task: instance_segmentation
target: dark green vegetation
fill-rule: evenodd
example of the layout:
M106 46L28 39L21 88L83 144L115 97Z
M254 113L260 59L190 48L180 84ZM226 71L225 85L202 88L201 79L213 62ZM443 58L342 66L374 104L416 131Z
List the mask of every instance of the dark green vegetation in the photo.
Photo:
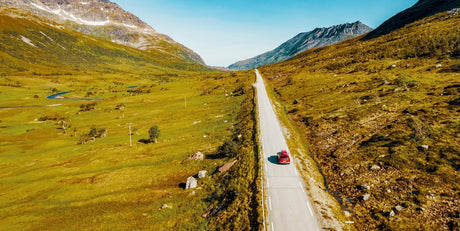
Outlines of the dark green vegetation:
M441 13L405 26L401 29L375 39L363 41L358 38L334 45L305 52L285 62L260 68L261 72L270 80L275 92L286 107L286 112L297 125L303 128L305 138L310 144L311 151L326 177L330 191L350 214L358 230L459 230L459 196L460 178L458 173L460 162L460 110L458 100L460 96L460 46L460 16L454 13Z
M212 71L200 65L188 63L162 53L146 52L90 37L33 16L20 10L2 9L0 19L0 71L0 108L0 121L0 230L137 230L141 229L154 230L245 229L258 228L261 222L258 206L260 201L259 188L256 178L259 172L254 115L253 89L250 84L254 81L253 72L225 73ZM195 176L200 170L207 170L207 177L198 180L198 188L186 190L182 187L188 177ZM91 98L104 99L96 102L56 99L46 99L50 95L70 91L62 97L78 99ZM233 146L224 156L219 156L219 148L226 142ZM238 160L225 174L218 171L221 166L234 160ZM206 155L202 161L188 158L199 150ZM141 141L149 137L156 139L155 143ZM153 124L159 128L149 132Z

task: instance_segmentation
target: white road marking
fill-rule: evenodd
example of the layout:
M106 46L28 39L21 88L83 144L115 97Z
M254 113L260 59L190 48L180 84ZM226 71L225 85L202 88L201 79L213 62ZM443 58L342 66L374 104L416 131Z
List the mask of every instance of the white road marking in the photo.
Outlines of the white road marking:
M305 190L301 183L299 182L300 187L303 193L305 193Z
M272 209L271 198L270 197L268 198L269 202L269 208L271 212Z
M307 202L307 206L309 211L311 215L312 217L313 215L313 210L312 212L311 206L309 202Z
M271 227L272 231L274 231L274 226L272 221L271 223Z

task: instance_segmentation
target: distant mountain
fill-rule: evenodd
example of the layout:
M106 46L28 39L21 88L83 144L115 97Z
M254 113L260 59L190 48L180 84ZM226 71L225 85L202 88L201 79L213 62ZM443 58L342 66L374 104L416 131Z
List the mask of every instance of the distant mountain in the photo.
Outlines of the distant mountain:
M229 66L230 69L247 70L274 63L286 60L302 52L310 49L329 45L349 39L372 31L372 29L359 21L352 23L347 23L326 28L317 28L312 31L301 33L281 45L272 51L260 55L253 58L238 62Z
M386 21L376 29L365 36L363 39L366 40L378 37L389 33L393 31L401 28L406 25L421 19L441 12L448 11L455 8L460 8L460 0L419 0L415 5L399 13Z
M150 26L134 15L124 10L118 5L107 0L0 0L0 6L5 7L12 7L27 10L38 16L45 17L53 21L71 28L85 34L104 39L117 43L148 51L153 50L157 50L172 55L189 62L204 63L201 57L190 49L176 42L168 36L158 33Z

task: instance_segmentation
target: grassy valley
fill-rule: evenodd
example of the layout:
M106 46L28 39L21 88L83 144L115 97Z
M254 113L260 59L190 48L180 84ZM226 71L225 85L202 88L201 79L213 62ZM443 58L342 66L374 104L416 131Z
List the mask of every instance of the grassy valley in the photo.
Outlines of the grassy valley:
M87 36L18 10L2 9L1 49L0 110L0 230L36 230L89 229L112 230L141 229L167 230L176 229L221 229L225 227L241 229L258 228L262 221L257 204L261 202L257 185L258 165L252 83L254 79L253 72L225 73L213 71L197 64L187 63L163 53L145 52ZM185 190L184 185L188 177L195 176L202 170L207 170L206 177L198 180L198 188ZM157 143L149 142L149 128L157 125L160 133ZM225 174L218 171L221 165L238 160ZM200 150L205 156L203 160L189 160L190 156ZM64 99L50 99L46 97L61 92L69 92ZM130 147L129 126L131 122L132 147Z
M459 108L460 84L458 72L460 65L459 57L460 25L459 15L452 13L442 13L410 24L389 34L370 40L353 39L339 44L307 51L285 62L259 68L264 76L269 79L275 93L285 107L285 111L293 123L302 128L303 135L310 145L310 150L325 175L330 192L350 215L358 230L419 230L458 229L458 203L459 181L458 172L460 148Z

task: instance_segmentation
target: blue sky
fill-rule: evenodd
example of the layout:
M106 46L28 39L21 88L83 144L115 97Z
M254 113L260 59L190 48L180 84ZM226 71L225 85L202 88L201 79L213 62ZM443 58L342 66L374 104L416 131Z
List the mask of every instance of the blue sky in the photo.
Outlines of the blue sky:
M275 48L299 33L313 30L317 27L327 27L348 22L360 21L369 26L375 28L391 16L415 4L417 0L313 0L112 0L126 10L134 14L153 27L157 32L165 34L200 54L208 65L219 66L226 66L241 60L250 58Z

